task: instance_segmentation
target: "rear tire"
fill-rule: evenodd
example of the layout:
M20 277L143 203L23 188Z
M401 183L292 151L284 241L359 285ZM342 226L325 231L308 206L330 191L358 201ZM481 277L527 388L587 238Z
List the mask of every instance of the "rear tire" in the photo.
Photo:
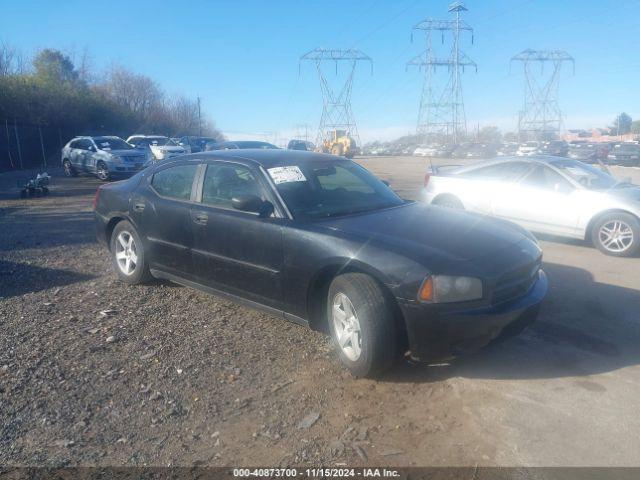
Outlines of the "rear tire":
M108 169L105 163L103 162L99 162L96 166L96 174L98 178L102 181L108 181L110 178L110 174Z
M612 256L623 257L627 257L635 255L640 248L640 223L636 217L630 214L624 213L612 213L614 214L605 215L594 224L591 234L592 241L596 247L605 254Z
M65 159L63 162L64 174L68 177L75 177L77 176L77 172L69 160Z
M445 196L437 197L431 204L442 207L455 209L464 210L464 207L461 201L455 197L449 195Z
M112 258L112 262L119 279L124 282L131 285L148 282L152 278L149 271L149 267L144 246L134 226L129 221L122 221L115 226L110 241L110 250Z
M327 317L331 335L338 348L340 359L355 377L375 377L389 369L398 355L398 333L394 322L395 318L391 302L374 279L367 275L358 273L348 273L336 277L330 285L327 300Z

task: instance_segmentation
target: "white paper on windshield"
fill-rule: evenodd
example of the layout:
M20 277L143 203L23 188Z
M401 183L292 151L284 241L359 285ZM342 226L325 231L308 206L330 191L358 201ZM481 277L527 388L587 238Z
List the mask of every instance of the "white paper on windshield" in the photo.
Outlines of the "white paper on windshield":
M307 180L301 170L296 166L287 166L283 167L276 167L268 169L269 174L273 180L276 185L278 184L296 182L303 182Z

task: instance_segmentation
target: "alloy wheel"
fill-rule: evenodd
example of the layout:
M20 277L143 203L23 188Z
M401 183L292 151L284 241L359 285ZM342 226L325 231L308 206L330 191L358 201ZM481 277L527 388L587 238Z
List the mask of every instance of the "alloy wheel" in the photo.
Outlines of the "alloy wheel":
M106 181L108 178L109 173L107 169L103 164L99 164L97 168L97 175L100 180Z
M137 247L132 234L127 231L121 231L118 236L115 244L116 248L115 254L118 266L122 273L128 276L132 275L135 271L138 260Z
M619 220L612 220L602 225L599 231L599 240L603 247L610 252L619 253L623 252L629 248L633 244L634 238L634 234L632 229L626 222Z
M361 354L362 350L362 336L359 321L354 307L352 303L346 295L342 293L337 293L334 297L332 304L332 319L337 342L339 346L347 358L352 361L357 361Z

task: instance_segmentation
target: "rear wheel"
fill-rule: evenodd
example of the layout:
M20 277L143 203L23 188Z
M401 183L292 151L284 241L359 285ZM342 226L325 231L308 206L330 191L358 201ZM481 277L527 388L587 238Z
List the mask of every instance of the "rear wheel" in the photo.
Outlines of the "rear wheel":
M64 174L68 177L73 177L77 176L77 172L69 160L65 159L63 162Z
M330 285L327 301L327 312L330 331L333 339L337 345L341 361L355 377L371 377L381 374L389 368L398 354L397 341L397 333L394 320L394 311L387 297L373 278L359 273L348 273L336 277Z
M122 221L116 225L113 231L110 242L113 265L119 278L123 282L130 284L136 284L143 283L150 280L151 278L143 244L134 226L129 221Z
M452 196L449 195L445 196L437 197L431 204L435 205L448 208L457 209L464 209L464 207L460 200Z
M640 248L640 223L637 218L632 215L624 213L615 213L605 216L597 221L593 227L592 234L592 240L596 247L605 254L613 256L626 257L634 255Z
M103 162L98 162L97 166L96 167L96 174L99 179L103 181L108 181L110 177L109 171L105 163Z

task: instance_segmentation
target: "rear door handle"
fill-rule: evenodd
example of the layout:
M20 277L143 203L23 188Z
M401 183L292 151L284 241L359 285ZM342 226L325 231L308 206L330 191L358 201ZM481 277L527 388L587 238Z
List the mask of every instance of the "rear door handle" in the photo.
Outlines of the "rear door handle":
M205 213L195 213L193 217L194 222L201 225L206 225L208 221L208 215Z
M136 212L143 212L145 208L145 204L143 203L136 203L135 205L134 203L133 210Z

